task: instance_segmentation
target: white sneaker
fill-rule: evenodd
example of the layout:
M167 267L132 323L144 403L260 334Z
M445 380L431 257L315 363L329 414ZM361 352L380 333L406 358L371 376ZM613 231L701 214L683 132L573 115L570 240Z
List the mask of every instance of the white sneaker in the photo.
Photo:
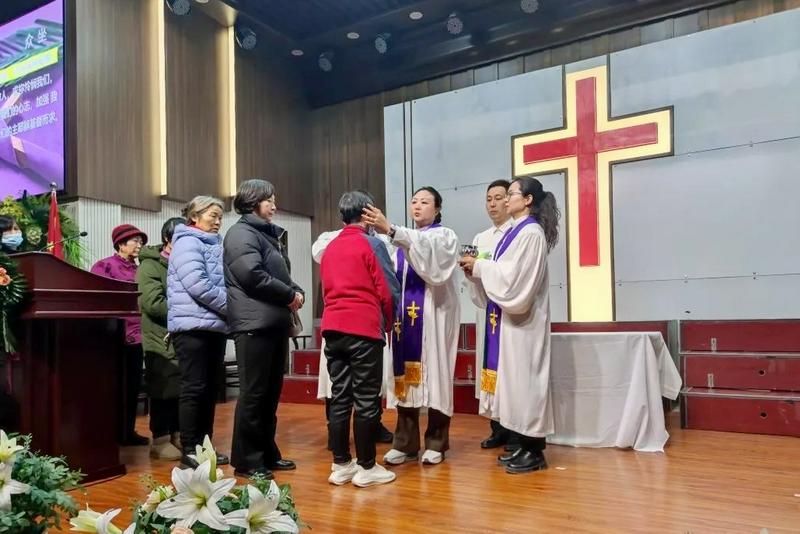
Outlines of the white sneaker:
M384 455L383 459L384 463L392 465L400 465L408 461L412 461L417 459L418 455L416 454L407 454L403 452L396 449L391 449Z
M426 450L422 457L422 463L424 464L435 465L440 463L443 461L444 457L443 453L431 450Z
M351 481L359 469L356 459L352 459L350 463L346 464L339 464L333 463L331 467L331 474L327 480L332 484L339 485L343 485Z
M386 469L382 466L376 463L371 469L365 469L359 466L358 471L352 479L353 486L362 487L366 487L374 485L390 483L395 480L396 474L393 472Z

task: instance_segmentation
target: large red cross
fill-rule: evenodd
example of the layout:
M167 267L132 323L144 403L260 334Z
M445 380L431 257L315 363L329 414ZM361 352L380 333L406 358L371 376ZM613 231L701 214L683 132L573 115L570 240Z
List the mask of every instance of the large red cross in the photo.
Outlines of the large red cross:
M522 146L523 160L525 164L577 156L578 180L578 201L580 266L596 266L600 264L599 249L598 190L597 170L599 153L616 151L628 148L653 144L658 142L658 128L655 122L604 131L597 131L597 97L596 78L592 77L578 80L576 84L576 102L577 130L575 136L566 138L526 145Z

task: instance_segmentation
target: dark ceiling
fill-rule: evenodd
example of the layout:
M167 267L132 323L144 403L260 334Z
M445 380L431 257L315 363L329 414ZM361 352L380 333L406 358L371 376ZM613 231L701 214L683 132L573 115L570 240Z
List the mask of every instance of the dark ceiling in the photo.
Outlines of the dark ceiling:
M314 107L373 93L506 58L571 42L585 37L660 19L727 2L702 0L251 0L223 0L240 13L240 20L248 21L259 35L259 47L271 55L277 53L290 57L302 72L309 101ZM447 21L453 12L462 21L463 29L458 35L448 32ZM377 53L375 37L389 33L388 48L385 54ZM318 63L320 54L327 52L332 66L331 72L323 72ZM408 16L415 11L422 13L422 19L413 20ZM302 57L290 56L293 49L302 50ZM358 39L347 39L348 32L359 33Z
M258 34L258 48L253 53L284 58L302 74L308 101L315 107L395 88L445 74L568 43L590 36L617 30L725 3L732 0L213 0L208 6L224 7ZM0 24L24 13L50 0L0 0ZM452 13L461 20L461 33L449 33L447 22ZM381 55L376 48L375 40L378 35L387 36L387 51ZM317 62L324 52L333 69L325 73ZM417 21L409 17L412 11L423 14ZM346 37L349 32L358 33L357 40ZM292 50L302 50L303 56L292 56Z

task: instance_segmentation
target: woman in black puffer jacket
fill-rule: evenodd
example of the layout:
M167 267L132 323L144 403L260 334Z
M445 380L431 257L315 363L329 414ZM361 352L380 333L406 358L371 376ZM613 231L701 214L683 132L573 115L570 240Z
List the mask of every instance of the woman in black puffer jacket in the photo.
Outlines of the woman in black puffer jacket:
M235 340L240 389L235 416L231 462L238 475L249 476L259 473L270 477L272 470L288 470L296 468L292 461L283 459L275 440L277 420L276 413L282 388L284 367L287 357L292 312L298 310L304 304L304 291L291 279L288 260L280 240L284 230L270 222L276 211L274 186L267 181L255 179L242 183L234 200L234 209L243 216L226 234L224 242L224 272L228 295L227 308L229 329Z

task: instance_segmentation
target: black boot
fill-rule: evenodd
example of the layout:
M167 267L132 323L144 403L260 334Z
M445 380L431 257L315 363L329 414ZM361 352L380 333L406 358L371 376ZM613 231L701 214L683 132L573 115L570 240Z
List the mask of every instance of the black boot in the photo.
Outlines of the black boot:
M505 444L506 440L502 437L496 434L492 434L481 442L480 445L482 449L491 449L499 447Z
M547 468L547 464L544 455L541 451L521 450L508 464L506 468L506 472L512 474L519 474L541 470Z
M518 448L517 450L498 456L497 461L499 465L503 466L507 466L511 462L521 453L521 449Z
M518 450L520 447L520 439L519 435L515 432L510 432L510 434L504 448L505 451L512 452Z
M498 421L492 420L490 421L491 435L482 441L480 445L484 449L490 449L500 447L508 442L510 431L506 430Z

